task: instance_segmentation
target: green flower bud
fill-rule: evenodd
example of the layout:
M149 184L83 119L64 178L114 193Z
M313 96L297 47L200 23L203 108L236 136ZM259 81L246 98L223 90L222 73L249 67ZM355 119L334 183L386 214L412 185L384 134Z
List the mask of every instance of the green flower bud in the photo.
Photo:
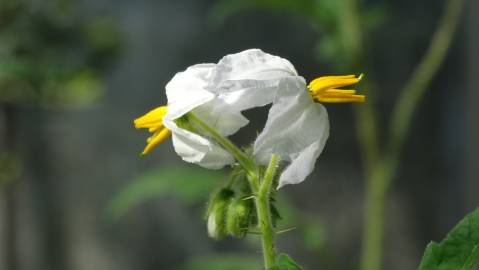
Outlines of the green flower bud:
M226 225L226 232L230 235L234 237L244 237L248 231L250 223L251 213L253 209L253 204L251 200L235 199L229 203L227 212Z
M210 201L206 215L207 217L207 227L209 236L215 239L219 239L223 238L226 234L226 218L228 206L230 202L234 195L233 191L229 189L224 188L217 191L219 192L214 193Z

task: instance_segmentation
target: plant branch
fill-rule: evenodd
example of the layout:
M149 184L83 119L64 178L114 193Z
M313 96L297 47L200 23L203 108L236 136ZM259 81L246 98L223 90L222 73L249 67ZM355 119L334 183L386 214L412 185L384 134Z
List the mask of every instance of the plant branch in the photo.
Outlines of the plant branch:
M400 149L403 145L411 125L412 117L419 103L426 92L429 86L444 60L451 45L455 31L459 21L462 8L464 4L464 0L449 0L444 7L444 12L438 24L438 27L432 38L430 45L423 58L413 72L411 77L406 83L393 110L389 133L388 154L395 158L399 156Z
M363 246L361 264L361 270L381 270L383 251L386 196L390 185L393 180L399 165L401 150L410 128L413 114L445 58L450 47L454 33L458 23L464 0L448 0L444 12L439 22L438 27L432 38L430 45L424 56L414 71L410 80L406 83L394 108L390 123L390 127L386 150L370 175L366 188L366 199L363 235Z
M372 173L373 169L379 158L379 145L376 116L374 105L372 86L367 76L363 81L364 87L364 93L368 98L367 102L355 107L356 125L356 132L361 150L362 160L366 169L365 171L366 179ZM359 6L357 0L342 0L342 14L340 17L340 35L342 42L342 50L348 64L353 72L364 72L363 64L365 59L364 51L363 36L361 25Z
M242 167L251 175L256 171L254 164L250 158L241 150L234 144L228 139L220 134L214 129L209 126L204 122L192 113L188 113L186 116L188 120L192 123L208 136L214 139L224 148L233 155Z
M258 224L260 227L264 262L265 269L270 269L275 264L276 254L274 242L275 231L272 224L270 206L270 194L279 159L278 155L274 154L271 157L270 161L260 185L257 196L255 197L255 201L258 219Z

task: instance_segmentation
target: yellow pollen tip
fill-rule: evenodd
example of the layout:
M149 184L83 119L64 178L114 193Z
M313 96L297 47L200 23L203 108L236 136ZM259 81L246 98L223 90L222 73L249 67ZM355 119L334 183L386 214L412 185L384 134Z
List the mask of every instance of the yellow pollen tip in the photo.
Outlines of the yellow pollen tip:
M166 114L167 110L167 106L162 106L152 110L144 115L134 120L134 125L136 129L143 128L147 128L153 135L147 139L147 144L145 148L142 153L142 155L146 155L155 147L161 143L165 140L171 135L171 131L163 125L163 118Z
M352 85L357 83L364 77L362 73L358 78L354 75L332 76L328 76L320 77L315 79L308 85L308 89L313 99L316 101L327 103L340 103L361 102L365 102L365 95L356 95L356 90L350 89L337 89L339 88Z
M167 106L162 106L151 110L151 111L136 119L134 121L135 128L149 128L157 126L158 124L162 124L162 120L165 115L167 110Z
M151 152L155 147L163 142L168 138L170 137L171 133L170 129L164 128L162 130L156 133L152 136L147 139L147 144L142 153L142 155L145 155Z

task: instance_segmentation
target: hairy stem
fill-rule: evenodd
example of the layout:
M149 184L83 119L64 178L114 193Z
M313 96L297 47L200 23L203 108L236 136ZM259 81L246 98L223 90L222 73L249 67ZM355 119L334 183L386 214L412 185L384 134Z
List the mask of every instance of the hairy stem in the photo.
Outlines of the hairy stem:
M267 169L261 182L255 200L258 219L258 223L261 234L263 256L264 258L264 266L266 270L270 269L274 265L276 256L274 241L275 232L272 223L270 208L270 194L274 177L276 172L279 158L277 155L273 154Z
M274 240L275 233L273 228L270 207L270 197L273 180L276 173L277 166L279 161L279 155L272 154L269 164L263 176L252 158L251 158L230 141L193 114L190 112L187 116L188 121L202 132L214 139L234 156L247 173L250 186L252 191L255 195L255 203L258 219L258 225L260 230L265 269L269 269L274 266L276 256Z

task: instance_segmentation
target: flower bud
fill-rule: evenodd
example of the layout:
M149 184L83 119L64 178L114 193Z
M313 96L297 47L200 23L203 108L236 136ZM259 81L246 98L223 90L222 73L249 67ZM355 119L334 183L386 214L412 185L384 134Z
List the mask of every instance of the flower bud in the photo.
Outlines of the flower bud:
M211 199L208 208L206 215L207 217L207 227L209 236L215 239L219 239L223 238L226 234L226 217L228 206L230 202L234 195L233 191L229 189L223 188L214 194Z
M244 237L248 231L250 223L251 213L253 208L253 204L251 200L235 199L229 203L227 212L226 223L226 232L230 235L236 237Z

